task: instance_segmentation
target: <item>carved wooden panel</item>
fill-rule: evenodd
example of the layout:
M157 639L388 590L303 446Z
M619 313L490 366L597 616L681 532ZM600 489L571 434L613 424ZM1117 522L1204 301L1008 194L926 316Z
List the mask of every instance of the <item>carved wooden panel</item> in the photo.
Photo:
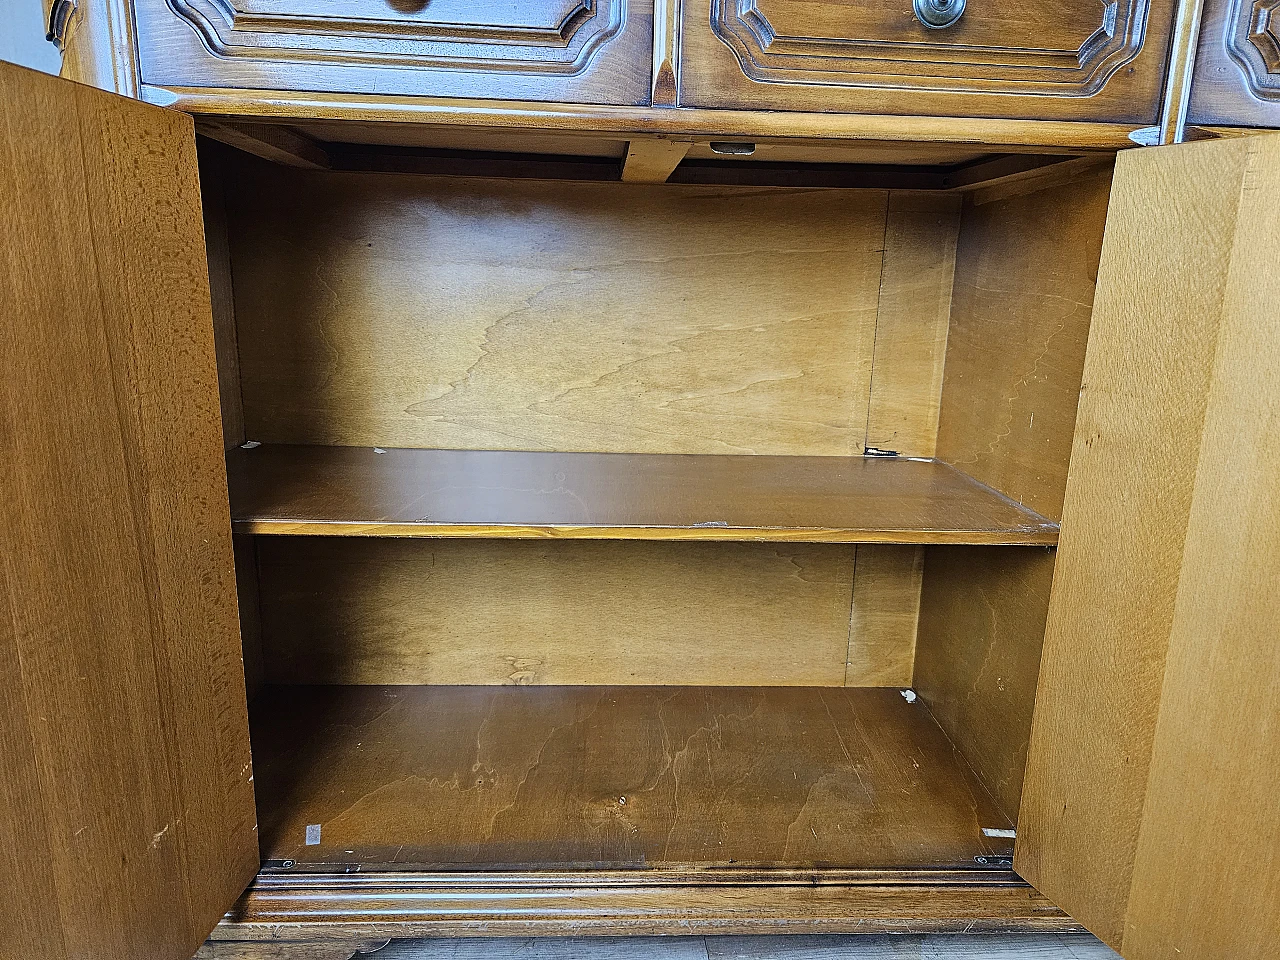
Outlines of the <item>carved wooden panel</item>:
M136 0L144 82L165 86L240 86L264 89L298 89L337 92L577 100L607 103L642 103L648 90L652 12L634 0L505 0L483 4L465 0Z
M1238 125L1280 127L1280 0L1205 0L1204 18L1193 83L1189 118L1192 123L1210 125Z
M687 0L685 14L682 104L705 106L745 105L855 112L931 113L1146 121L1155 116L1171 9L1167 0L1063 0L1055 4L1029 4L1015 0L970 0L961 19L948 29L929 29L914 17L911 0ZM1112 87L1127 89L1122 100Z

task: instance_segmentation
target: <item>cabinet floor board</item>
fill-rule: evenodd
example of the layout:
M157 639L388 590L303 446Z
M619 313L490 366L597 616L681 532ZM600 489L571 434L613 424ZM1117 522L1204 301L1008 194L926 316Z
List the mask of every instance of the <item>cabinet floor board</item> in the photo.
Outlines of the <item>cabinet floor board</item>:
M335 686L272 686L256 700L253 731L261 848L268 865L289 860L302 867L326 864L514 869L633 868L679 865L784 868L975 868L1011 854L1012 840L984 835L984 828L1011 829L920 700L909 703L896 688Z
M519 537L1054 545L1058 526L940 461L891 457L815 457L569 453L365 448L328 446L265 445L228 453L233 518L242 533L508 538Z

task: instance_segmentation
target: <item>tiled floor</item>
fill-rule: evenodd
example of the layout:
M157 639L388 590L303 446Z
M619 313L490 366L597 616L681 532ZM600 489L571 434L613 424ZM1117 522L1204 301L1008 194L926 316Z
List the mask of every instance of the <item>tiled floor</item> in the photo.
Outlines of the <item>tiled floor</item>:
M1089 934L945 935L637 938L445 939L395 942L369 956L381 960L618 960L1118 960L1118 955Z

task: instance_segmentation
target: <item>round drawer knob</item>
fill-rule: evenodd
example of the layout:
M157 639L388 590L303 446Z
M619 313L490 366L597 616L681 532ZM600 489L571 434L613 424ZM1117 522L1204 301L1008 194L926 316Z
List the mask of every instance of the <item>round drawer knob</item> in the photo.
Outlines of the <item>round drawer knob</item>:
M936 29L940 29L952 26L960 20L965 8L966 0L913 0L913 8L916 16L925 27Z

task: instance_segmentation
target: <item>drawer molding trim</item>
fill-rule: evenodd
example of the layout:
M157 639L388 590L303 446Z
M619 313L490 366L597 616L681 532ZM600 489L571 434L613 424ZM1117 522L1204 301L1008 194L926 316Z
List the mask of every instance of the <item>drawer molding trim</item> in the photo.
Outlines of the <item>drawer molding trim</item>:
M463 70L572 76L582 75L601 48L622 32L626 21L626 0L567 0L558 20L517 24L449 23L419 19L336 17L300 14L266 14L240 10L236 0L167 0L170 10L193 27L208 50L218 57L305 62L364 63L420 69Z
M1241 68L1251 94L1261 100L1280 101L1280 22L1280 0L1234 0L1225 41L1228 53Z
M759 7L759 0L711 0L711 27L714 34L732 49L743 72L753 80L766 83L826 85L844 87L886 87L945 92L1009 93L1063 97L1088 97L1099 93L1111 76L1138 56L1144 40L1150 0L1116 0L1099 4L1099 24L1076 50L964 44L933 39L922 25L920 41L907 42L846 38L820 38L779 35Z

